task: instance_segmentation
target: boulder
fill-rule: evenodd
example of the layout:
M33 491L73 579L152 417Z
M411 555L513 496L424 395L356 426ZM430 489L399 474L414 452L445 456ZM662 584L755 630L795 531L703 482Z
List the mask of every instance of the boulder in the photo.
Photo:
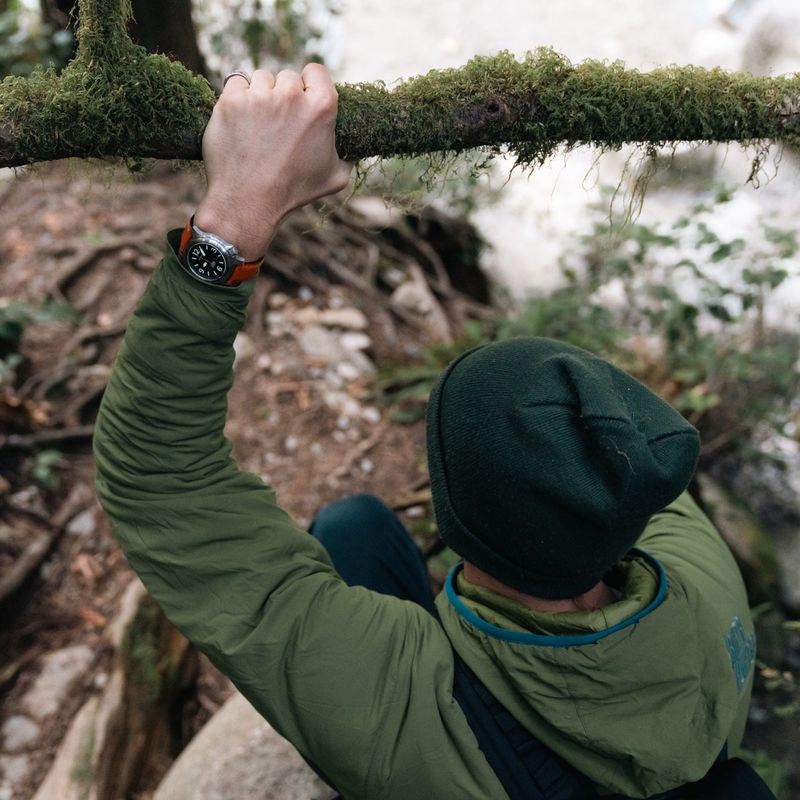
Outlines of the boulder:
M310 768L291 744L275 732L271 727L240 694L235 694L210 720L177 759L155 793L153 800L329 800L337 795Z

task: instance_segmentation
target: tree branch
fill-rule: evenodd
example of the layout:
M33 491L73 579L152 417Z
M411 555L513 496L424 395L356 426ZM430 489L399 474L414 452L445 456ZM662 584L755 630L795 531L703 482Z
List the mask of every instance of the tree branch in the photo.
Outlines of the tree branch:
M669 67L642 74L619 63L586 62L575 65L551 50L541 49L519 61L508 53L475 58L459 69L436 71L402 82L390 91L382 84L341 85L336 148L347 159L481 148L494 152L510 149L522 165L541 163L558 147L587 144L614 149L628 142L658 145L675 141L761 142L766 140L800 144L800 76L771 78L692 67ZM161 55L150 55L130 41L125 31L130 14L130 0L82 0L78 55L59 77L52 72L37 72L28 79L9 77L0 84L0 166L14 166L56 158L112 156L199 159L201 135L216 100L209 83Z

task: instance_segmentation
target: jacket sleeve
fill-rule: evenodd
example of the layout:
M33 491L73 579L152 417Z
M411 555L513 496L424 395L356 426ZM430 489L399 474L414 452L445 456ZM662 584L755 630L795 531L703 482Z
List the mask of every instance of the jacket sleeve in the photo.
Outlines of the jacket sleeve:
M260 479L237 469L224 434L228 391L232 382L233 339L244 320L250 288L223 289L202 285L184 273L169 249L130 321L100 409L94 441L98 496L130 563L171 620L230 678L265 718L294 745L327 781L348 797L395 797L386 782L408 790L417 775L429 769L466 798L483 779L462 766L474 759L475 742L451 697L452 657L446 637L433 616L411 603L343 584L322 546L278 507L274 493ZM458 775L448 775L447 766L460 751ZM413 736L406 721L414 720ZM478 774L486 767L475 762Z

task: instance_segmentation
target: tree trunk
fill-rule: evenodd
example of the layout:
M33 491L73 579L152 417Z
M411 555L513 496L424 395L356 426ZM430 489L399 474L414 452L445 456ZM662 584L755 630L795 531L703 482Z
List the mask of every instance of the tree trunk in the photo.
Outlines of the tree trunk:
M191 0L133 0L133 20L129 28L133 40L152 53L159 52L178 60L192 72L206 76L207 70L203 57L198 47L196 33L191 13Z
M194 73L201 75L208 74L205 61L197 43L197 38L191 11L191 0L132 0L132 17L128 29L132 39L151 53L163 53L171 59L178 60ZM80 13L77 0L41 0L43 17L58 27L77 27Z
M627 142L659 145L679 141L759 142L779 140L795 146L800 142L800 76L771 78L692 67L672 67L641 73L617 63L585 62L574 66L552 50L540 50L519 61L508 53L475 58L460 69L437 71L406 81L390 92L381 84L339 85L340 104L336 131L339 154L348 159L482 148L496 153L509 149L523 166L542 162L559 147L588 144L614 150ZM200 139L216 98L208 83L164 56L150 55L132 43L125 32L131 8L126 0L82 0L78 55L60 77L47 73L34 74L30 79L8 78L0 85L0 167L58 158L108 156L200 159Z

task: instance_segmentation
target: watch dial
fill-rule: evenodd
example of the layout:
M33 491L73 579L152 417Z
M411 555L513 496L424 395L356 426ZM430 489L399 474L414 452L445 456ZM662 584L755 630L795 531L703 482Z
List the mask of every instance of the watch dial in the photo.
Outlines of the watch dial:
M187 249L186 260L187 266L196 277L205 281L213 282L224 278L226 271L226 261L224 253L213 245L205 242L192 245Z

